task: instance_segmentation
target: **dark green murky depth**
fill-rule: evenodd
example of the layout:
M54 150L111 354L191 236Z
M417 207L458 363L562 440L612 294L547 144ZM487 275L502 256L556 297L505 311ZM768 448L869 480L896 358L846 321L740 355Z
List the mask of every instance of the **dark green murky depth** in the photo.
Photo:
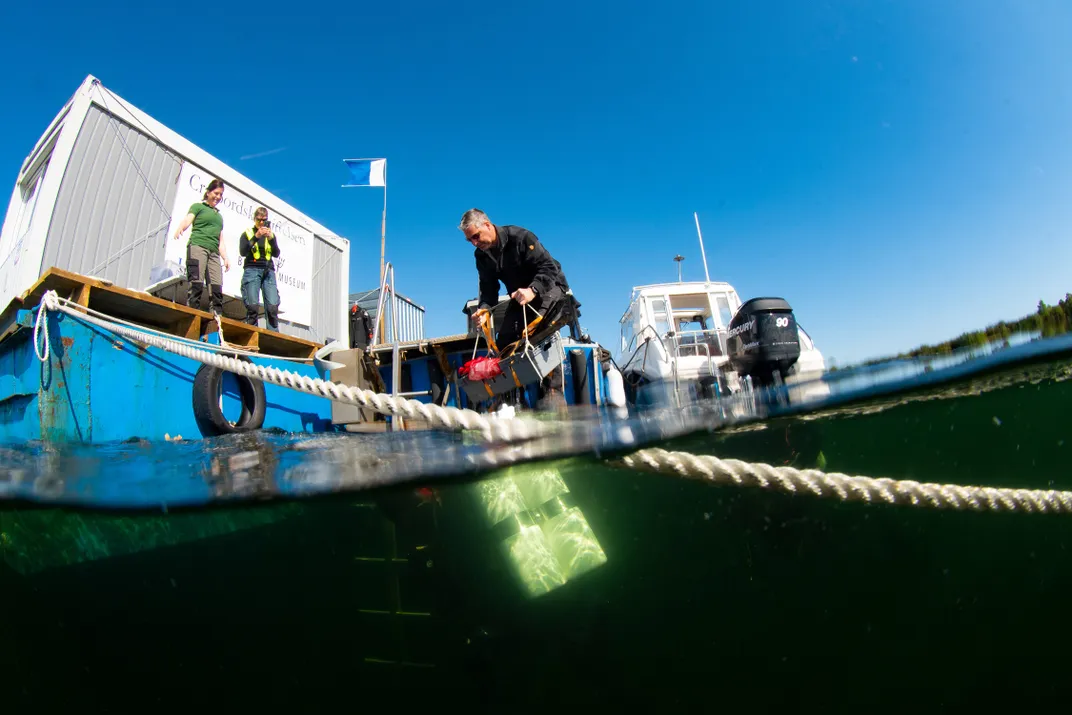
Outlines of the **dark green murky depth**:
M650 712L716 712L728 707L791 712L955 712L1002 704L1064 710L1069 689L1065 651L1072 629L1063 612L1072 589L1071 516L978 513L847 503L642 474L585 459L512 468L510 478L549 468L565 481L588 526L587 564L565 563L551 576L519 546L517 530L490 527L479 484L447 486L436 498L406 490L364 499L349 497L145 517L29 509L0 510L0 702L5 713L157 711L181 707L210 711L358 712L372 705L406 712L428 706L460 706L468 712L577 712L636 706ZM934 391L698 436L660 447L868 476L980 485L1072 489L1069 368L1065 363L1023 367Z

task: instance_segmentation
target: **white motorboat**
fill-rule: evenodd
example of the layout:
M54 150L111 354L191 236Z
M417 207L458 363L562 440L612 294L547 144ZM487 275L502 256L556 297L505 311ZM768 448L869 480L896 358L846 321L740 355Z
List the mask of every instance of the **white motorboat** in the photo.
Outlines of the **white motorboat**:
M821 379L826 370L823 356L808 333L797 322L789 303L781 298L756 298L743 303L732 284L714 281L683 281L633 287L628 307L620 320L621 336L619 363L630 403L644 403L669 397L681 405L683 400L719 397L761 387L786 387L791 402L820 398L829 394L829 387Z

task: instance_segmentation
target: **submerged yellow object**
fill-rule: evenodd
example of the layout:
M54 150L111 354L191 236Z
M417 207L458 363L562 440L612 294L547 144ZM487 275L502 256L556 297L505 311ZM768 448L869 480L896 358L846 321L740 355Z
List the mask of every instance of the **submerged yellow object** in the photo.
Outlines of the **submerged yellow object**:
M522 587L531 598L551 591L605 563L607 557L581 509L575 503L559 468L554 465L540 464L510 467L470 487L480 504L488 526L495 538L501 542L503 551Z

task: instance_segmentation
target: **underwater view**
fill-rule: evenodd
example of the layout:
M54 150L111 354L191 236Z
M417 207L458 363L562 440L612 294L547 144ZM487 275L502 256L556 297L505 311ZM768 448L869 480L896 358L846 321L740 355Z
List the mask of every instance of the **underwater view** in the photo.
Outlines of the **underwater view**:
M129 713L625 713L1062 713L1072 699L1061 604L1072 592L1072 42L1072 4L1066 1L582 2L236 3L191 7L97 3L11 3L0 26L7 111L0 113L0 177L10 191L0 226L0 715Z
M301 438L283 434L237 435L206 441L47 449L41 445L5 446L0 523L3 669L7 702L19 712L67 709L108 713L118 706L336 709L364 701L411 706L451 702L479 712L541 712L552 699L567 707L701 708L719 706L801 710L948 711L1006 702L1056 707L1064 696L1063 660L1043 645L1063 632L1057 606L1070 586L1067 515L1072 509L1065 410L1072 396L1072 339L1036 339L905 378L896 366L816 405L772 407L761 419L724 419L716 401L695 405L694 417L648 418L671 432L659 439L642 415L587 417L578 442L538 447L501 468L477 456L494 450L442 432ZM1043 496L1019 501L999 493L983 499L873 498L786 482L720 479L637 459L656 448L687 459L715 455L726 464L937 485L1034 490ZM981 676L1020 685L997 694L977 685ZM622 445L622 428L633 425L632 445Z

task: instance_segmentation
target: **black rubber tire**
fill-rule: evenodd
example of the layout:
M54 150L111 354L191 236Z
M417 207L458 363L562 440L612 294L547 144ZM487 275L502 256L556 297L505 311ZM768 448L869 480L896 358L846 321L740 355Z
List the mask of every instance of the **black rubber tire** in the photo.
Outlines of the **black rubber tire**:
M262 428L265 418L267 405L264 386L262 381L235 374L242 403L242 412L237 422L232 423L223 414L220 405L220 388L225 370L207 365L202 365L195 375L192 391L192 403L195 420L203 436L210 437L256 430Z

